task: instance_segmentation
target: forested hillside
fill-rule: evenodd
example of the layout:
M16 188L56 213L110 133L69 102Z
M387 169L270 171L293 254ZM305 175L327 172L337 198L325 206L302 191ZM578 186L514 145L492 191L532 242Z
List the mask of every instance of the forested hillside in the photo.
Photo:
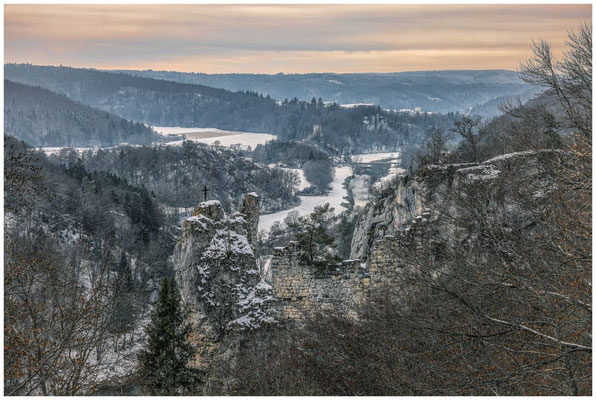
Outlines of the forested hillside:
M104 172L89 172L79 163L60 165L49 162L45 156L13 138L4 136L5 259L5 323L11 328L4 331L5 367L4 394L84 393L95 390L97 379L108 379L125 365L124 352L130 345L130 336L139 331L139 321L150 302L151 292L162 277L171 274L167 262L175 243L175 237L155 198L143 188L132 185L112 174Z
M82 155L82 164L88 171L105 171L122 178L135 185L145 188L156 196L159 201L170 207L193 207L203 199L202 189L207 185L209 198L220 200L225 209L229 211L236 208L243 195L250 192L257 192L261 198L262 212L269 212L291 207L297 204L298 199L295 195L297 175L281 169L257 165L231 150L212 149L208 146L187 141L180 146L140 147L125 147L87 152ZM58 156L63 163L75 162L78 154L65 152Z
M156 135L151 129L140 123L131 122L104 111L97 110L45 89L30 86L5 80L4 105L4 126L5 134L16 137L34 146L111 146L124 142L132 144L149 144L155 139Z
M507 70L453 71L425 71L390 73L370 73L348 74L323 73L300 74L212 74L146 70L140 71L126 70L122 71L137 76L169 80L177 82L206 85L235 91L240 90L257 92L279 99L296 97L304 101L320 97L325 101L343 104L365 103L374 104L389 109L413 109L417 107L430 112L467 112L471 107L484 117L495 116L499 111L494 99L521 96L526 98L537 90L521 81L516 72Z
M198 85L184 84L168 81L137 77L88 69L37 66L26 64L6 64L5 76L9 79L29 85L40 86L96 108L111 112L124 118L161 126L213 127L222 129L272 133L285 140L311 140L334 150L372 150L380 148L395 148L403 141L419 140L430 126L450 126L454 115L447 115L385 111L378 107L358 107L346 109L335 105L325 105L321 99L302 102L295 98L281 102L253 92L234 92ZM314 125L321 126L318 131Z

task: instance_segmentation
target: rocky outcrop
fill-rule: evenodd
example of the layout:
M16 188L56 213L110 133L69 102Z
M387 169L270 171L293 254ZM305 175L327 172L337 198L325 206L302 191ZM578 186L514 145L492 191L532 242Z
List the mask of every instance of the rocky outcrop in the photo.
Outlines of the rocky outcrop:
M258 220L258 197L254 194L247 194L244 199L241 211L229 216L225 214L220 202L216 200L200 203L192 216L183 221L181 235L174 252L173 261L176 278L185 302L192 310L191 322L195 325L193 341L197 349L196 366L204 366L209 364L216 358L225 357L227 352L233 352L234 345L232 332L255 329L276 321L267 311L268 304L273 300L271 286L261 279L257 267L255 255L256 231Z
M507 182L502 182L510 174L514 174L516 182L520 183L525 190L534 190L539 197L541 188L548 186L548 174L541 170L541 158L555 156L556 152L548 150L513 153L493 158L481 163L437 165L426 165L412 178L405 175L396 178L396 185L377 199L368 203L357 217L352 243L352 250L350 258L367 261L374 246L388 236L395 236L406 229L416 217L431 209L438 212L433 212L433 219L450 214L457 214L456 206L460 200L456 197L475 185L489 192L493 189L502 193L486 193L495 203L499 201L500 205L511 204L506 197Z
M259 218L259 199L257 194L253 192L248 194L244 198L240 209L240 213L243 214L248 225L247 237L251 246L255 247L257 243L258 226Z

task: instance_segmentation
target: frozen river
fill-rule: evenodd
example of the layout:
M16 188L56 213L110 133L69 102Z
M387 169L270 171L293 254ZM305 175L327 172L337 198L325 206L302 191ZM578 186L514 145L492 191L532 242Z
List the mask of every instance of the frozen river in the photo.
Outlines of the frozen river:
M343 185L344 181L352 174L351 168L347 166L335 168L335 176L332 185L332 189L327 195L315 196L299 196L301 200L301 204L291 209L281 211L276 213L261 215L259 221L259 230L263 229L268 231L273 223L277 221L282 221L291 211L298 211L302 216L311 213L316 206L320 206L330 202L330 206L335 208L335 214L339 213L345 209L341 204L347 194L346 190Z

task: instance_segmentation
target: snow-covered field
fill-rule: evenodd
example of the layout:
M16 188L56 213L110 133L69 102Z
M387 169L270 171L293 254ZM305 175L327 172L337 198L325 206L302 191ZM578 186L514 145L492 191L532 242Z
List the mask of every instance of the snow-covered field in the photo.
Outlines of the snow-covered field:
M356 154L351 156L352 161L360 163L366 163L383 160L387 160L399 158L400 154L399 152L389 152L387 153L382 153L360 154Z
M238 148L245 150L250 146L252 150L259 144L264 144L269 141L278 139L276 135L265 133L255 133L236 131L229 131L212 128L197 128L167 127L151 126L155 131L163 136L176 135L185 136L186 139L211 145L218 145L226 147L230 147L234 145ZM59 154L62 149L67 147L41 147L37 149L42 151L47 155L54 155ZM100 147L71 147L67 149L73 150L80 154L89 151L97 152ZM166 143L168 145L180 145L184 142L181 140ZM119 146L111 146L101 148L105 150L117 148ZM125 143L121 143L120 145L136 146L140 147L142 145L133 145Z
M277 139L276 135L265 133L256 133L237 131L230 131L213 128L195 128L169 127L151 126L158 133L165 136L172 135L183 135L186 139L211 145L218 145L226 147L231 147L235 145L239 148L246 150L249 146L253 148L259 144L264 144L269 141ZM170 145L180 145L183 141L176 141L168 143Z
M360 106L374 106L374 103L352 103L348 104L340 104L340 107L347 108L352 108Z
M221 133L221 135L225 135L228 131L222 130L215 128L197 128L175 127L169 127L151 126L156 132L162 135L182 135L188 133L199 133L212 132Z
M259 221L259 230L263 229L268 231L275 221L282 221L291 211L298 211L302 215L310 214L316 206L320 206L330 202L330 206L335 208L336 214L346 209L340 205L344 202L343 197L347 194L343 184L346 178L350 176L352 172L350 167L335 167L335 177L332 183L332 190L327 195L319 196L299 196L302 202L299 206L286 210L271 214L261 215Z

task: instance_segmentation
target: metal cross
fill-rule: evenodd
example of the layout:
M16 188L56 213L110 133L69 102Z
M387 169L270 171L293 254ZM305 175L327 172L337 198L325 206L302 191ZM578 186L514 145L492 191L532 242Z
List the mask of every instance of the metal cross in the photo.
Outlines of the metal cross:
M204 185L204 189L202 191L204 194L204 201L207 201L207 194L208 190L206 185Z

